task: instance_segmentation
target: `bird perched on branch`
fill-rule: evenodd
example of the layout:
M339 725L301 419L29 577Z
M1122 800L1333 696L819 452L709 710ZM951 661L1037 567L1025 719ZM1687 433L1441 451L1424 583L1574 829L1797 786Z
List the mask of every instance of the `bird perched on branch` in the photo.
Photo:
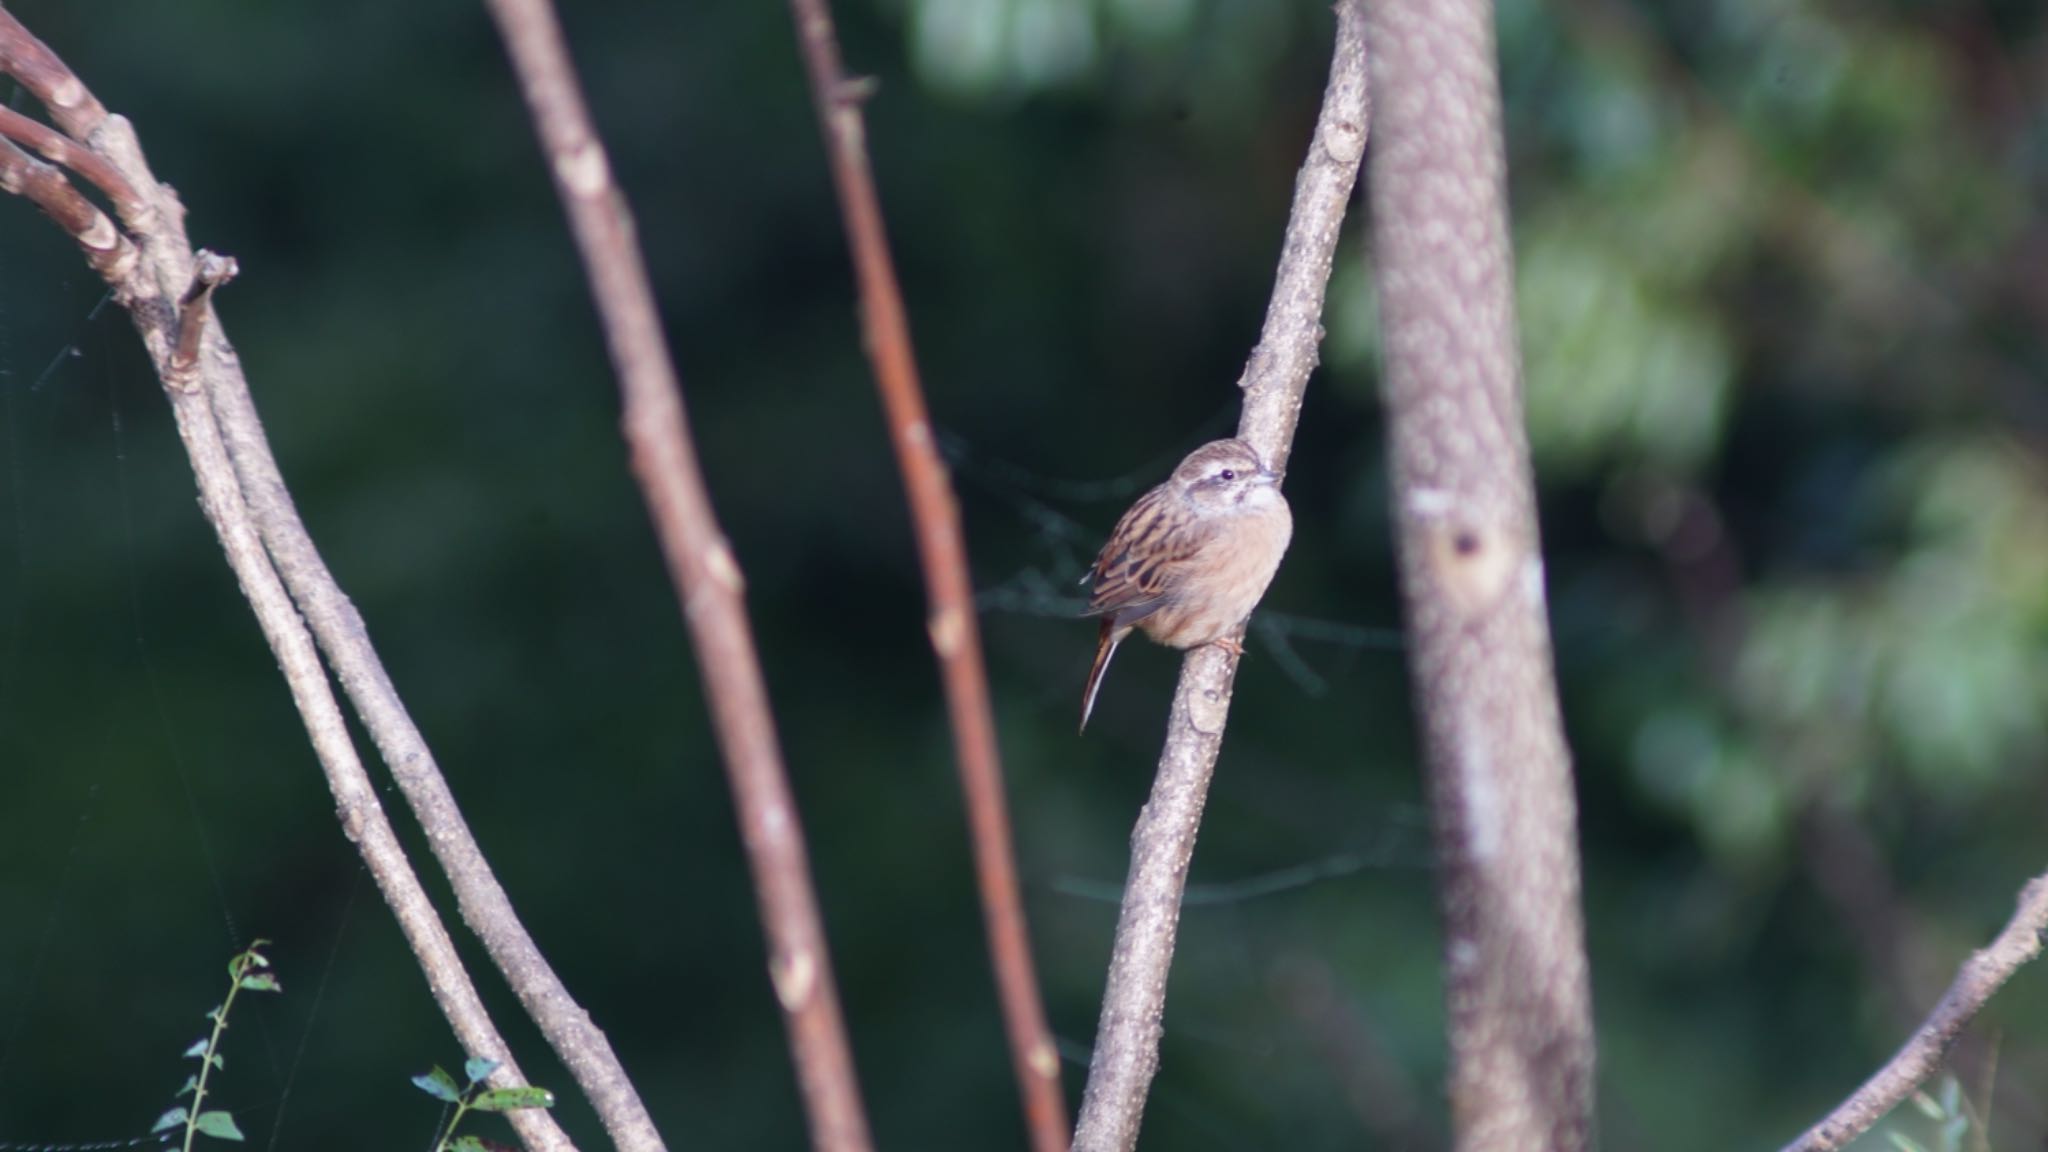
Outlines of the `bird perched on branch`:
M1120 519L1084 582L1093 580L1087 615L1101 618L1098 647L1082 701L1081 726L1084 730L1108 665L1118 645L1135 627L1162 645L1184 650L1215 643L1240 656L1244 649L1231 633L1244 622L1267 588L1290 541L1293 521L1275 473L1266 468L1254 448L1240 439L1224 439L1205 444L1188 455L1165 482L1143 494Z

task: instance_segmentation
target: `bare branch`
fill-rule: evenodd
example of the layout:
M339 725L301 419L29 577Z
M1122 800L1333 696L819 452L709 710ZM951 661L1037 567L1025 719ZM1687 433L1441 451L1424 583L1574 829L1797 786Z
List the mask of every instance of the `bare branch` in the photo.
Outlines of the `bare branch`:
M292 605L263 546L211 405L217 392L241 396L245 422L255 420L235 354L217 325L209 325L211 291L234 275L234 261L205 252L195 258L182 230L182 213L171 191L155 181L127 123L108 114L61 62L0 8L0 69L6 69L32 91L66 103L51 110L70 130L91 132L91 143L66 138L58 148L43 140L41 147L89 177L104 168L96 183L119 204L122 189L146 189L151 198L122 211L142 242L140 251L116 231L121 261L94 261L132 317L166 389L210 520L285 674L335 798L346 834L356 843L419 960L430 987L469 1055L499 1061L491 1082L508 1088L525 1080L487 1014L436 912L405 858L359 760L304 625ZM523 1110L509 1117L524 1142L535 1149L568 1150L574 1147L544 1111ZM0 167L18 169L15 157L36 165L11 145L0 145ZM96 209L70 218L85 225L106 219ZM266 451L271 488L284 491ZM444 832L429 825L430 840L442 849ZM479 855L472 870L489 874Z
M845 78L827 0L792 0L792 7L856 267L867 350L875 371L908 497L930 601L928 632L939 661L967 809L986 930L1030 1140L1034 1152L1066 1152L1067 1117L1057 1054L1039 991L1017 875L1000 760L957 501L935 444L865 145L861 105L867 87Z
M663 1145L630 1079L603 1032L570 993L526 929L472 833L434 757L380 660L361 614L336 581L303 524L273 456L245 378L231 349L220 343L203 359L201 377L264 545L419 824L456 897L459 912L599 1116L620 1152L659 1152Z
M872 1145L860 1100L795 805L791 797L743 602L741 572L714 517L690 436L680 391L624 199L585 107L553 9L547 0L486 0L511 56L589 276L623 394L625 435L692 637L733 792L770 946L770 975L784 1015L815 1147L830 1152L864 1152Z
M46 108L57 126L75 141L88 144L108 117L108 112L67 65L0 4L0 72L11 76Z
M0 139L0 191L22 196L38 207L80 246L90 266L112 285L125 285L133 273L137 254L128 238L64 176L62 171L33 157L5 139Z
M1370 181L1401 574L1415 698L1431 779L1445 934L1453 1128L1458 1148L1580 1150L1590 1145L1594 1046L1579 894L1575 804L1554 679L1533 481L1522 411L1492 12L1487 0L1377 0L1371 6L1379 137Z
M146 228L146 201L114 167L103 158L78 145L58 131L4 106L0 106L0 136L13 140L55 164L71 169L107 196L130 228Z
M161 358L156 363L200 487L202 505L221 540L231 566L282 669L335 798L344 833L355 843L412 947L436 999L468 1054L501 1061L490 1082L504 1088L528 1083L480 999L443 924L406 857L356 751L311 638L262 547L203 390L186 390L170 385L171 365ZM528 1109L506 1115L528 1147L541 1152L573 1152L574 1146L546 1110Z
M2040 956L2048 929L2048 874L2032 879L2022 890L2015 913L1991 945L1972 954L1962 965L1944 997L1898 1052L1853 1094L1798 1139L1785 1146L1784 1152L1829 1152L1846 1147L1938 1071L1947 1052L1986 1003L2020 968Z
M1237 662L1219 646L1204 646L1184 659L1155 785L1133 833L1132 855L1091 1065L1075 1139L1079 1152L1130 1152L1135 1146L1148 1090L1157 1068L1166 988L1186 874L1222 739ZM1345 0L1337 5L1336 45L1321 112L1297 185L1276 281L1260 338L1240 381L1246 400L1238 431L1276 471L1284 471L1307 382L1318 361L1324 298L1340 228L1366 145L1369 112L1364 6L1360 0Z

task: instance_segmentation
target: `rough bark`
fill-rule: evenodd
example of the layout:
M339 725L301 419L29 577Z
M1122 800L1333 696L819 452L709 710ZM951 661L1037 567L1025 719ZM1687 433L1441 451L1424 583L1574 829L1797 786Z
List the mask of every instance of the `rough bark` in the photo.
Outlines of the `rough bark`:
M1453 1128L1460 1149L1571 1150L1590 1146L1594 1050L1582 922L1571 765L1558 710L1530 459L1523 419L1492 9L1484 0L1379 0L1371 6L1378 136L1371 173L1376 272L1383 329L1400 567L1415 699L1430 777L1444 926Z

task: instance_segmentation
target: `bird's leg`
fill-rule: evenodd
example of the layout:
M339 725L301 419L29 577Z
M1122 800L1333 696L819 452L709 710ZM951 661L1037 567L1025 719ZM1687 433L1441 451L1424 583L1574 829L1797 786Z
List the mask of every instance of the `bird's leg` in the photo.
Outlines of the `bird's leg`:
M1220 648L1234 657L1241 658L1245 653L1245 649L1241 640L1231 636L1226 636L1210 642L1214 646Z

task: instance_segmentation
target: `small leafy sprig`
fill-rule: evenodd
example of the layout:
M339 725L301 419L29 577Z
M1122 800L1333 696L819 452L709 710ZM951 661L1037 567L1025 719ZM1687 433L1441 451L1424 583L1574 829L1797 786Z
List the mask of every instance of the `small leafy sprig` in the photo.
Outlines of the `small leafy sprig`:
M467 1085L459 1086L451 1074L436 1065L429 1073L412 1077L412 1083L430 1096L453 1106L453 1112L435 1140L434 1152L488 1152L495 1146L473 1135L455 1136L456 1129L468 1112L508 1112L532 1108L552 1108L555 1098L547 1089L529 1086L490 1088L484 1082L501 1064L496 1060L475 1058L464 1062Z
M219 1139L239 1142L246 1139L229 1111L204 1109L210 1075L215 1069L224 1070L224 1060L219 1049L229 1021L229 1013L240 991L281 992L281 985L270 970L270 960L260 952L271 943L260 938L229 962L230 986L225 1000L205 1015L214 1024L210 1035L194 1041L182 1055L202 1061L200 1072L189 1077L175 1097L193 1096L190 1105L180 1104L162 1114L151 1128L152 1136L184 1126L183 1152L190 1152L197 1136L203 1134Z
M1896 1152L1965 1152L1965 1139L1975 1130L1979 1138L1971 1144L1973 1148L1989 1148L1988 1137L1981 1124L1972 1124L1976 1118L1955 1077L1948 1074L1941 1082L1938 1095L1932 1095L1924 1090L1916 1090L1910 1098L1913 1108L1934 1127L1934 1142L1931 1146L1906 1134L1895 1124L1884 1133Z

